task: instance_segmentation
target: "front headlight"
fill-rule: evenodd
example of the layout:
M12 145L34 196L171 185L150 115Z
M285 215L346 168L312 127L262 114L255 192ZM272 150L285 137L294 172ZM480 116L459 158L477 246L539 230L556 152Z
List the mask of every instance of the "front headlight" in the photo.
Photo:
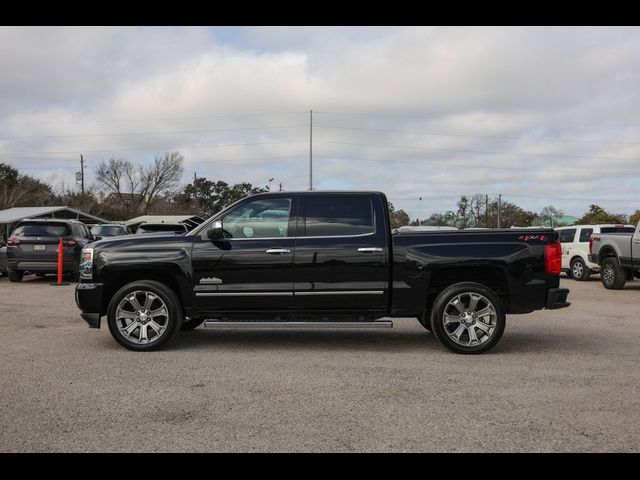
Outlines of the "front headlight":
M80 273L80 277L84 279L92 279L93 269L93 256L94 252L93 248L84 248L81 253L80 265L79 269Z

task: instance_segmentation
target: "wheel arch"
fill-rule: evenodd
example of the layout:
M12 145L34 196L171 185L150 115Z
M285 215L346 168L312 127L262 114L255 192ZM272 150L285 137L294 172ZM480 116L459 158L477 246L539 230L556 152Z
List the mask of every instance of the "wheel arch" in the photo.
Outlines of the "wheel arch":
M128 269L103 270L103 290L101 310L101 314L106 314L109 303L116 292L124 286L135 281L148 280L156 281L165 285L171 289L176 295L184 312L184 284L187 280L182 278L177 268L176 269L170 268Z

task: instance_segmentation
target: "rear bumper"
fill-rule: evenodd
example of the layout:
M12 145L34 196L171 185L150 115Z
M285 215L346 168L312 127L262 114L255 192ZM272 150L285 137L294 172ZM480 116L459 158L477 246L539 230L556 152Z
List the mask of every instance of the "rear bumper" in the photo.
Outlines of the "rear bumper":
M563 288L553 288L548 290L547 295L545 306L548 309L554 309L565 308L570 306L570 302L566 301L569 293L569 289Z
M44 272L53 273L57 272L58 266L57 261L20 259L8 259L8 269L15 270L37 272ZM63 272L77 272L79 267L77 260L67 260L63 262Z
M81 316L88 324L90 328L100 328L101 318L102 293L103 285L99 283L78 283L76 287L75 296L76 303L81 312Z

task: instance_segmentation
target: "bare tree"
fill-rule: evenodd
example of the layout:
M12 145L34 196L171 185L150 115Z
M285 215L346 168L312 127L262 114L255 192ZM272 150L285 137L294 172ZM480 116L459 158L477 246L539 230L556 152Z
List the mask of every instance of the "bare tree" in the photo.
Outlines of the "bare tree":
M142 214L147 214L150 208L156 203L163 193L166 193L177 186L182 176L183 170L183 156L178 152L166 152L155 157L153 164L147 166L135 165L130 160L120 159L111 159L107 162L101 162L98 167L96 175L96 180L108 190L114 196L117 203L131 215Z
M144 206L144 213L146 214L151 206L156 203L162 193L170 193L171 189L175 188L182 178L183 170L183 156L177 151L167 152L155 157L153 164L146 167L142 170L141 183L141 190Z

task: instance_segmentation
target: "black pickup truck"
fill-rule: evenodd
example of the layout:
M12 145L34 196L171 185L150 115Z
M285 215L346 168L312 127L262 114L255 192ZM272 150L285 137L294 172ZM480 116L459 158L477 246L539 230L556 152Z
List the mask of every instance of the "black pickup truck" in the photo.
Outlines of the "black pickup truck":
M118 237L95 242L84 249L75 299L88 326L99 329L102 316L106 315L110 332L118 343L132 350L153 350L166 345L179 330L190 330L204 323L206 327L233 328L257 327L270 328L363 328L393 326L385 317L414 317L446 347L457 353L481 353L493 347L503 334L507 313L525 313L540 309L568 307L568 290L560 287L561 251L556 232L550 229L529 230L523 229L416 232L391 232L386 196L379 192L311 192L264 193L241 199L185 235L154 235Z

